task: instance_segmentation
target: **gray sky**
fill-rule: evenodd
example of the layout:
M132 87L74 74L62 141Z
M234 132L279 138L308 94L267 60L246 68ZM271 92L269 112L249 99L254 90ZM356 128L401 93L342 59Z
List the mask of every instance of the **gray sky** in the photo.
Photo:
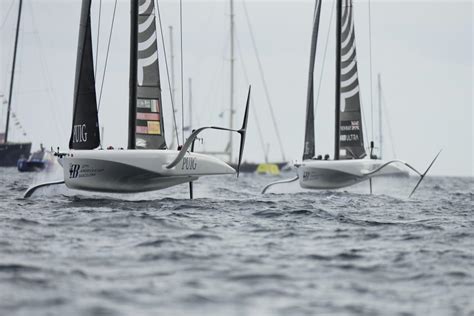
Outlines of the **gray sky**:
M439 149L444 150L433 170L433 174L454 175L473 175L473 7L472 1L381 1L371 0L373 91L373 106L377 107L376 74L381 73L393 141L390 142L388 125L384 123L385 152L387 157L393 157L393 146L397 157L423 170ZM80 5L80 0L24 0L24 6L13 108L37 148L41 142L47 146L66 148L69 140ZM304 117L311 27L314 1L256 1L246 0L246 4L256 39L287 160L301 159L304 133ZM229 1L206 1L184 0L184 21L183 32L185 92L185 104L187 108L187 77L193 80L194 127L211 124L228 125L229 73ZM281 156L258 71L242 1L235 0L237 47L235 104L237 108L235 124L240 126L248 83L253 85L253 101L245 159L251 161L263 161L262 146L258 137L255 114L260 122L265 142L270 144L270 160L280 160ZM129 23L129 1L119 0L100 112L100 124L105 127L104 145L127 146ZM323 1L315 80L317 89L324 63L320 95L316 115L316 153L333 153L334 91L334 24L331 29L325 62L323 58L333 1ZM368 1L354 0L355 20L359 73L367 139L371 139L371 106ZM13 0L0 0L0 35L1 51L0 92L7 93L17 9L16 4L9 10ZM176 76L179 80L179 1L160 1L168 55L168 26L172 24L175 30ZM99 51L98 84L101 79L113 5L112 0L104 0ZM168 143L171 138L171 108L163 54L160 59L165 121ZM211 132L205 135L205 148L209 150L224 148L228 135ZM93 8L93 37L95 42L99 1L95 1ZM12 129L13 140L22 140L19 131ZM177 79L177 91L181 87ZM224 118L218 117L224 110Z

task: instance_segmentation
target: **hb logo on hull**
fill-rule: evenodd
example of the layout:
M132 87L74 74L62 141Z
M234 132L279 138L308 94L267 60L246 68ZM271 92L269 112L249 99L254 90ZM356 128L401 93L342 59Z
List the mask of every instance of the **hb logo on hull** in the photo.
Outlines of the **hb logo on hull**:
M71 164L69 171L69 178L77 178L79 174L80 166L81 165L75 164Z
M307 181L309 180L311 176L311 172L307 171L303 172L303 181Z

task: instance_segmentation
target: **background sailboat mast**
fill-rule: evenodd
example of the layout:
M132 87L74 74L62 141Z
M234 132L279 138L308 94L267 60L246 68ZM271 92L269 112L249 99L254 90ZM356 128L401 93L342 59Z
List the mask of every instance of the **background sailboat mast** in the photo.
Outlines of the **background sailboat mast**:
M172 108L173 112L175 112L175 110L174 106L176 98L175 97L175 79L174 60L175 56L174 55L173 34L173 26L169 26L169 30L170 52L170 58L171 80L171 96ZM170 148L175 148L174 139L172 136L171 141ZM173 120L173 130L177 131L176 122L177 121Z
M192 120L193 122L192 117L192 79L190 78L188 78L189 97L189 121L188 125L189 131L191 134L193 129Z
M4 138L4 142L7 143L8 141L8 137L9 125L11 108L13 93L14 78L15 72L16 61L19 32L20 23L21 17L22 6L23 0L19 0L19 6L17 23L15 39L14 48L13 60L11 76L9 94L7 112L6 124Z
M138 22L137 24L138 16L138 7L139 5L138 0L131 0L130 2L131 10L130 8L131 18L130 23L131 27L130 32L130 63L129 86L129 126L128 149L135 149L136 144L135 135L136 126L136 121L137 85L137 50Z
M171 81L171 87L173 102L175 99L175 79L174 60L175 56L174 55L173 33L173 27L171 26L169 26L169 31L170 51L170 57Z
M336 12L336 73L335 106L335 134L334 159L339 161L340 147L340 122L341 88L341 37L342 27L341 23L342 19L342 0L337 0L336 7L337 5Z
M234 4L233 0L230 0L230 59L230 101L229 128L233 130L234 103L234 61L235 63L234 56ZM233 162L233 134L229 132L229 144L228 148L229 162Z
M378 108L378 113L379 119L378 117L379 123L379 148L380 146L379 158L382 159L383 155L383 144L382 125L382 91L381 80L381 76L382 75L378 74L378 104L379 110Z

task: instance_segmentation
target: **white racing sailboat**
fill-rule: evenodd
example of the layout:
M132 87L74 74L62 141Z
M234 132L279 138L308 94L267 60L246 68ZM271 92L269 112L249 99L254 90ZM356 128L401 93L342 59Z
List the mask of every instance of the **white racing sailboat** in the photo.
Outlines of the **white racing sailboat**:
M370 156L368 158L364 143L361 112L360 91L358 74L352 0L337 0L336 45L336 77L335 110L335 132L334 159L330 160L328 154L324 157L315 156L314 103L314 93L313 80L322 0L316 0L312 34L307 99L305 137L303 158L302 162L296 163L297 174L294 178L271 183L264 188L262 193L265 193L273 185L292 182L299 180L301 188L314 189L337 189L353 185L368 180L370 181L370 191L372 192L371 178L379 176L399 175L406 173L399 167L404 167L410 169L419 175L420 179L409 196L413 194L439 155L439 152L424 173L418 171L406 162L398 160L382 160L373 155L373 142L371 142Z
M29 188L25 194L25 198L31 196L37 188L65 183L68 188L98 192L129 193L157 190L188 182L190 183L190 195L192 199L192 182L202 176L232 174L237 171L217 158L205 154L192 153L193 143L200 132L207 129L214 129L240 133L241 139L237 175L238 175L245 142L250 96L250 87L248 93L245 113L242 126L239 130L220 127L202 127L193 132L179 151L167 149L163 120L162 104L157 45L157 33L154 1L146 0L131 0L131 36L128 149L104 150L97 149L100 145L99 125L96 95L90 16L91 0L83 0L81 14L75 78L73 125L69 145L70 152L65 153L57 152L58 160L63 168L63 180L40 184Z

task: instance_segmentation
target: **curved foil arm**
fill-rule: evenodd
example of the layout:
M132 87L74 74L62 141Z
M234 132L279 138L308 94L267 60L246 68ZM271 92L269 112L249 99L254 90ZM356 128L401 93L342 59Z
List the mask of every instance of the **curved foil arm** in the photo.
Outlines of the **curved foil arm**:
M249 109L251 90L251 86L249 86L245 110L244 119L241 128L237 130L233 129L226 128L213 126L206 127L202 127L194 131L186 141L176 158L168 165L165 167L168 169L175 167L182 159L197 137L201 132L207 129L213 129L240 133L241 139L239 153L239 157L237 171L237 176L239 176L240 167L242 159L246 137L247 125L248 121Z
M268 188L270 188L270 187L278 184L289 183L293 182L299 179L299 178L297 175L296 177L289 179L282 180L271 183L264 187L263 191L262 189L262 194L265 194Z
M372 171L364 171L363 169L362 173L364 173L364 176L369 176L374 174L378 172L384 168L391 164L399 163L404 165L415 172L419 175L421 176L422 174L417 170L409 164L403 161L399 160L393 160L388 162L387 162L382 165L374 170Z
M26 190L28 191L25 192L23 197L26 199L30 197L36 190L42 187L50 186L55 185L63 184L66 182L63 180L57 180L59 181L55 181L44 183L39 184L31 187Z
M413 195L420 184L424 178L425 176L433 165L442 151L443 150L440 150L433 160L432 160L430 164L423 174L420 174L420 178L418 182L414 188L409 196L409 198Z
M441 154L442 150L441 149L431 162L425 171L425 172L422 173L417 170L409 164L403 161L397 160L393 160L386 163L374 170L369 172L365 173L365 176L369 176L374 174L376 173L387 166L391 164L398 163L400 163L404 165L415 172L421 177L412 191L409 196L409 198L413 195L423 180L424 178L435 162L440 154Z
M188 138L185 143L182 147L179 153L176 157L170 164L165 167L168 169L170 169L176 166L183 158L194 141L201 132L207 129L213 129L229 131L234 132L239 132L239 130L236 130L219 127L211 126L207 127L202 127L194 131Z

